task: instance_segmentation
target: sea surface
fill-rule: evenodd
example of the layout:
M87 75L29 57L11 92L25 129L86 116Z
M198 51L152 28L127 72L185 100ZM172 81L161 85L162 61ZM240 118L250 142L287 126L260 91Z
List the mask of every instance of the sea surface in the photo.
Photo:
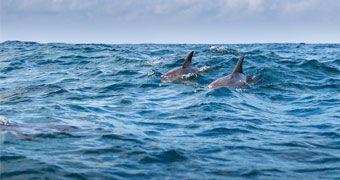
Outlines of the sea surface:
M0 179L200 179L340 179L340 44L144 44L79 44L51 43L43 44L32 42L8 41L0 43ZM240 55L245 55L243 67L244 73L254 78L254 82L237 89L226 87L211 89L204 88L211 82L231 73ZM181 66L189 51L195 51L192 62L197 67L207 71L180 81L161 83L161 75L174 68Z

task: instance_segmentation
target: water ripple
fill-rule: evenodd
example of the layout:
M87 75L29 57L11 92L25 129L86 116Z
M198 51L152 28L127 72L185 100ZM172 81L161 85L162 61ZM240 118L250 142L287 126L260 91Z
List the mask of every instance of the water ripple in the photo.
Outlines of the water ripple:
M7 41L0 44L0 176L4 179L277 179L339 179L340 165L340 129L339 125L340 113L340 44L209 44L205 45L199 44L77 44L55 43L42 44L34 42ZM225 87L211 90L204 88L213 81L231 73L240 55L245 55L244 73L254 78L254 83L237 89ZM161 84L161 75L173 68L181 66L189 51L195 51L192 64L204 71L183 81Z

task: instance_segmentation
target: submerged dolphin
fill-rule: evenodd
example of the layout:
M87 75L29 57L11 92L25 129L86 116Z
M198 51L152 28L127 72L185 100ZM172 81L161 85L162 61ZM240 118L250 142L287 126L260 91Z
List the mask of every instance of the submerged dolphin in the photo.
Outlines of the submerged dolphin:
M229 75L221 78L214 81L209 85L206 87L212 89L224 86L232 87L233 88L237 88L242 86L247 83L250 83L254 80L250 77L245 75L243 72L242 63L243 65L244 56L241 56L238 61L232 73L232 74Z
M182 67L175 68L171 70L165 74L161 76L162 78L162 82L168 82L177 80L181 79L185 75L195 74L199 72L199 68L196 67L192 65L192 57L194 53L194 51L191 51L186 58L182 66Z
M66 133L74 130L75 128L70 126L54 124L41 124L43 123L37 124L26 124L14 122L12 122L0 116L0 135L4 133L9 132L25 140L34 140L33 136L36 135L42 134L61 133Z

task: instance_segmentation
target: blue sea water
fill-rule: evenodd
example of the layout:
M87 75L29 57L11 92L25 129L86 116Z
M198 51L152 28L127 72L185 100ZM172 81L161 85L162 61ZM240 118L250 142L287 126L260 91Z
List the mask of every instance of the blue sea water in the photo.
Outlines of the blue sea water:
M108 44L76 44L54 43L43 44L32 42L9 41L0 43L0 179L263 179L340 179L340 44L215 44L211 45L165 44L112 45ZM254 77L254 83L238 89L226 87L211 89L203 88L213 81L231 73L240 55L245 55L243 67L245 74ZM212 70L186 80L161 84L161 75L173 68L181 66L187 53L195 51L192 63L197 67Z

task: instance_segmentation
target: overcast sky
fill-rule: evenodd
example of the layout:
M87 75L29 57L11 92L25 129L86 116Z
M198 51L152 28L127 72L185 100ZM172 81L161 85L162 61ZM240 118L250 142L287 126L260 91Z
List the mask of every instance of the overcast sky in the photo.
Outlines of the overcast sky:
M93 43L218 43L251 43L284 42L329 43L340 43L340 0L334 0L1 0L1 31L1 42L8 40L15 40L44 42Z

